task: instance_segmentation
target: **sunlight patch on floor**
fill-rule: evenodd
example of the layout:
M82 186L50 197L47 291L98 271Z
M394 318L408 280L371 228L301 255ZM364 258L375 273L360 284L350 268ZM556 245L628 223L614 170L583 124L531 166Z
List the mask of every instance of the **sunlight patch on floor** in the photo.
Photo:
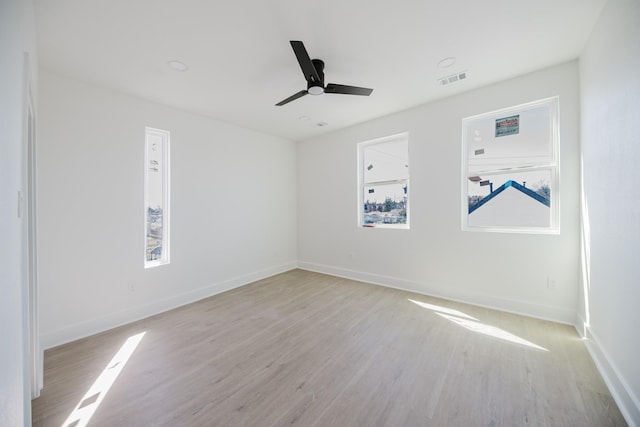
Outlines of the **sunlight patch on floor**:
M438 315L452 322L465 328L470 331L513 343L526 346L537 350L548 351L547 349L497 327L485 324L479 321L475 318L457 310L409 299L409 301L419 306L433 311Z
M129 337L120 349L108 364L100 375L79 402L69 416L62 425L62 427L82 427L86 426L126 364L142 339L146 332L143 332L136 335Z
M471 316L457 310L436 305L426 303L410 299L409 298L409 301L421 307L429 309L436 312L444 313L472 320L478 320Z
M460 318L440 313L435 313L471 331L489 336L513 343L527 346L538 350L547 351L547 349L497 327L474 321Z

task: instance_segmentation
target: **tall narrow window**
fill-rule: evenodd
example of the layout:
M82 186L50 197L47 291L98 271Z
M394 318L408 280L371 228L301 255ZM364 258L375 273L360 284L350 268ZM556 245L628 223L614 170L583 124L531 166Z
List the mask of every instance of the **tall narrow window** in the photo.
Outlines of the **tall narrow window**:
M144 195L145 201L144 205L145 229L145 268L157 266L169 263L169 154L170 132L146 127L145 132L145 184Z
M463 119L463 202L462 223L463 229L471 230L544 233L559 233L558 158L558 98L555 97Z
M366 227L393 228L409 228L409 171L408 148L408 133L401 134L362 143L358 144L359 156L359 197L358 220L359 226Z

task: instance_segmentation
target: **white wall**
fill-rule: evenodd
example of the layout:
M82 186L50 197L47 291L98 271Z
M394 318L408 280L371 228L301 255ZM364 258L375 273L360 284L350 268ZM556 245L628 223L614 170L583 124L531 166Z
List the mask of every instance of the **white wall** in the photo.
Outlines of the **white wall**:
M365 123L345 130L299 143L298 148L298 243L299 265L303 268L369 281L574 324L577 305L579 262L579 124L578 66L575 61ZM461 232L461 120L466 117L556 95L560 97L561 235L544 235ZM356 143L405 131L409 132L411 230L357 228L357 174ZM554 291L547 288L547 276L558 283Z
M296 150L293 142L268 136L41 71L39 162L39 238L42 344L46 348L127 322L295 267L296 257ZM147 270L143 268L144 242L143 171L145 126L169 130L171 135L171 264Z
M0 5L0 426L30 425L31 415L29 378L27 341L28 335L26 320L26 289L23 285L22 239L23 223L17 216L17 190L25 190L23 179L23 116L25 105L23 97L24 82L23 55L26 51L30 55L31 75L37 78L37 59L35 45L35 28L31 1L17 0L1 0ZM34 80L34 96L38 98Z
M640 268L638 264L640 243L640 148L639 124L640 116L640 86L638 75L640 68L640 3L636 0L609 0L580 58L581 126L585 206L583 216L583 225L586 232L584 290L581 295L580 313L583 321L587 323L585 331L589 348L627 420L632 425L640 425L640 321Z

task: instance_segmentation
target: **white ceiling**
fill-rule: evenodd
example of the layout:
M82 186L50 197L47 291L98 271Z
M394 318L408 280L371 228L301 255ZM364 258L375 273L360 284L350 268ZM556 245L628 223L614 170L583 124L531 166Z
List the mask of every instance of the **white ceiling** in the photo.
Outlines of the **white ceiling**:
M40 65L47 70L259 131L297 141L539 69L578 58L606 0L327 0L319 2L300 0L35 0ZM303 40L311 58L325 60L326 82L375 88L370 97L330 94L307 96L279 108L273 105L307 86L288 40ZM467 70L467 80L445 86L438 85L437 78ZM172 70L166 62L179 59L190 67L185 73ZM439 69L438 61L452 56L458 58L451 68Z

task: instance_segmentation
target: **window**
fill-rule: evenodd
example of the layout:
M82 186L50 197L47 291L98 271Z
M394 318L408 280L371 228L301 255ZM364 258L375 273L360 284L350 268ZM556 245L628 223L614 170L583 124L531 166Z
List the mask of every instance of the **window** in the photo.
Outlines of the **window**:
M360 177L358 210L359 226L366 227L395 228L409 228L408 202L409 194L408 137L407 133L397 135L358 144L359 164L359 177Z
M145 268L157 266L169 263L169 149L170 135L168 131L150 128L145 128L145 179L144 184L145 250Z
M462 228L468 230L545 233L559 233L558 158L558 98L554 97L502 110L463 119L463 197Z

